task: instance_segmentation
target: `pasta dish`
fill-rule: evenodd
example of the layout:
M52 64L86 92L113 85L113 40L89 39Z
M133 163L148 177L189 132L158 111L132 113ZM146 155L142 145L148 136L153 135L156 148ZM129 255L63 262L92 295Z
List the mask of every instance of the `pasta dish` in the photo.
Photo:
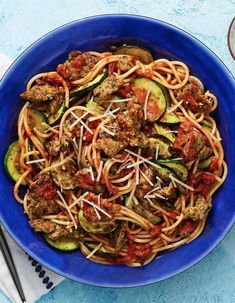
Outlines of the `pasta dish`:
M205 90L202 82L191 74L187 66L182 62L159 58L154 60L149 50L136 46L124 45L103 53L92 51L71 51L66 61L58 65L55 71L37 74L28 81L26 89L20 96L25 102L18 116L18 139L9 146L5 156L4 163L7 174L15 182L14 189L15 200L22 204L31 226L35 232L41 232L46 242L52 247L64 252L80 250L85 257L95 262L105 264L126 264L132 266L141 266L149 263L162 251L174 249L195 239L203 232L208 214L212 207L212 196L225 180L227 173L220 133L211 114L217 108L217 99L213 93Z

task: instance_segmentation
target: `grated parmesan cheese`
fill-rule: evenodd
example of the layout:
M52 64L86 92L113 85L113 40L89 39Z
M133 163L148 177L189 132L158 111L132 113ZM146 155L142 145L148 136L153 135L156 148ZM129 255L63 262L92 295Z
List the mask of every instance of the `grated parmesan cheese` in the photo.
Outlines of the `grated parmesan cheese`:
M148 160L141 156L140 156L137 154L127 149L125 149L123 150L130 154L134 156L138 157L144 161L145 162L151 165L152 166L156 167L157 168L161 168L161 166L154 163Z
M97 209L93 206L93 208L99 220L101 220L101 217Z
M154 188L148 192L146 194L144 197L145 198L155 191L160 189L160 187L158 186Z
M96 208L101 212L107 216L107 217L111 218L113 217L101 208L95 204L83 198L82 197L82 201L83 201L92 206Z
M101 202L101 194L99 194L98 197L98 205L100 208Z
M58 194L61 200L65 206L67 211L73 222L75 229L77 229L77 224L71 212L69 207L66 202L63 196L60 192L61 191L57 190L57 194Z
M114 117L114 115L112 115L121 109L119 108L117 108L113 110L108 112L96 117L92 117L87 120L92 121L98 120L102 118L104 118L111 115Z
M36 163L45 162L45 160L43 157L42 159L38 159L27 161L26 164L31 164Z
M110 102L115 103L119 103L133 100L133 98L128 98L124 99L118 99L114 100L116 99L110 100L108 100L102 101L107 103Z
M82 200L84 197L88 195L88 192L85 193L77 199L70 205L67 207L70 209L74 207L74 206L78 204L78 202Z
M102 125L100 128L105 132L110 135L113 136L115 136L115 133L109 130L109 129Z
M157 144L156 149L155 156L155 160L159 159L158 158L159 152L159 144Z
M154 185L144 172L140 170L140 172L146 181L152 186L154 186Z
M148 90L146 96L144 104L144 119L147 120L147 106L148 100L151 92L152 91Z
M136 185L134 185L134 186L127 201L126 205L129 205L130 204L132 200L136 189Z
M101 159L100 163L97 176L97 182L99 182L101 176L103 164L103 162Z
M153 205L153 203L149 197L146 197L146 200L151 204L149 205Z
M167 113L172 113L173 112L182 104L183 100L180 101L172 107L167 110Z
M71 113L76 119L75 122L70 125L69 128L70 129L71 129L78 123L86 116L87 116L89 112L86 112L79 118L72 110Z
M181 181L176 178L171 174L169 176L172 181L173 183L173 181L177 183L190 190L190 191L194 191L194 188L193 188L185 183Z
M139 165L139 158L137 158L137 162L135 163L137 163L136 172L136 184L139 184L139 170L140 172ZM138 151L138 155L142 154L141 153L141 148L139 148Z
M91 177L92 181L95 181L93 170L91 165L89 165L89 170Z
M101 242L91 253L86 256L87 260L88 259L93 256L98 249L101 248L102 244Z

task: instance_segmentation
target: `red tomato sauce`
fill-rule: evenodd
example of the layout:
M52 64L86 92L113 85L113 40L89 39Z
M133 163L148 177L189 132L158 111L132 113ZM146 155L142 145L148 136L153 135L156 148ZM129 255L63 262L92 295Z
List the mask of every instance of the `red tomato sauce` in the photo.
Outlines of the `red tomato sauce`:
M196 175L192 175L190 178L189 182L192 187L194 188L194 192L200 194L205 198L206 198L212 186L215 182L216 181L215 176L209 173L203 172L201 172Z
M160 224L158 225L157 225L151 228L150 231L150 235L154 237L159 236L161 234L162 230L162 225Z
M181 225L178 229L178 234L181 236L186 236L190 234L194 231L196 227L196 223L190 220L186 220L182 221Z
M46 200L51 200L56 194L56 190L53 186L51 181L46 181L48 182L45 182L39 186L38 185L37 191L36 189L38 195L42 197Z

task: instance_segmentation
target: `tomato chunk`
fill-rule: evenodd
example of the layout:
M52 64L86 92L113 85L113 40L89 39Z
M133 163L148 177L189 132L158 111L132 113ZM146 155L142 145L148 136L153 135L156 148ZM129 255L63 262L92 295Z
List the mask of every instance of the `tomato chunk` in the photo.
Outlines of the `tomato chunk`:
M181 224L181 225L178 229L178 234L181 236L187 236L192 233L195 229L196 227L196 223L190 220L184 220Z
M216 180L215 176L213 174L205 172L201 172L197 174L190 177L190 181L189 182L192 186L194 188L194 192L200 194L205 198L207 197L211 188L215 182Z

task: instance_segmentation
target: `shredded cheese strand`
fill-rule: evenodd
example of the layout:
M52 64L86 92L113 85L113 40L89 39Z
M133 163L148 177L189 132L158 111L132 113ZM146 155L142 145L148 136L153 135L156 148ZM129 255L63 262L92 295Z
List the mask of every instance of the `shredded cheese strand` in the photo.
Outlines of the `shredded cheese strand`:
M38 159L27 161L26 164L31 164L36 163L45 162L45 160L43 157L42 159Z
M94 132L89 128L87 124L82 121L82 119L81 119L72 111L70 112L78 121L79 119L78 123L79 121L82 125L82 126L86 128L89 133L94 134ZM86 112L87 115L89 112Z
M63 196L60 192L61 191L57 190L57 194L58 194L61 200L65 206L67 211L73 222L75 229L77 229L77 224L67 204Z
M195 191L193 190L195 189L181 181L176 178L171 174L168 176L171 178L172 182L173 180L177 183L190 190L191 191Z
M99 220L101 220L101 217L97 209L93 206L93 208Z
M140 172L139 163L139 158L137 158L137 162L135 163L137 163L136 172L136 182L137 186L139 183L139 172L140 174L139 170ZM138 151L138 155L142 154L141 153L141 148L139 148Z
M103 244L104 243L100 243L90 254L85 257L88 259L93 256L98 249L100 249Z
M182 104L183 100L180 101L172 107L167 110L167 112L168 114L173 112Z
M115 113L121 109L119 108L117 108L112 111L108 111L110 112L105 113L102 115L96 117L92 117L88 119L90 122L101 119L114 114Z
M147 182L152 186L154 186L154 184L152 182L142 170L140 170L141 175L142 175Z
M96 208L101 212L107 216L107 217L111 218L113 217L101 208L95 204L90 201L89 201L86 199L82 198L82 202L83 201L92 206Z
M151 92L152 91L148 90L146 96L144 104L144 119L147 120L147 106L148 100Z
M111 131L103 125L99 128L101 129L108 134L112 136L115 136L115 133Z
M97 176L97 182L101 181L100 180L101 174L102 172L103 162L101 159L100 163Z
M88 195L88 192L85 193L77 199L70 205L67 207L70 209L74 207L74 206L78 204L78 202L82 200L84 197Z
M153 166L153 167L160 168L161 168L161 166L154 163L148 160L141 156L140 156L137 154L127 149L124 149L126 152L134 156L138 157L144 161L145 162Z
M72 110L71 113L76 119L75 122L72 123L69 127L69 129L72 129L75 125L76 127L77 122L78 123L90 113L88 112L84 112L82 116L80 118L75 114L74 113Z

